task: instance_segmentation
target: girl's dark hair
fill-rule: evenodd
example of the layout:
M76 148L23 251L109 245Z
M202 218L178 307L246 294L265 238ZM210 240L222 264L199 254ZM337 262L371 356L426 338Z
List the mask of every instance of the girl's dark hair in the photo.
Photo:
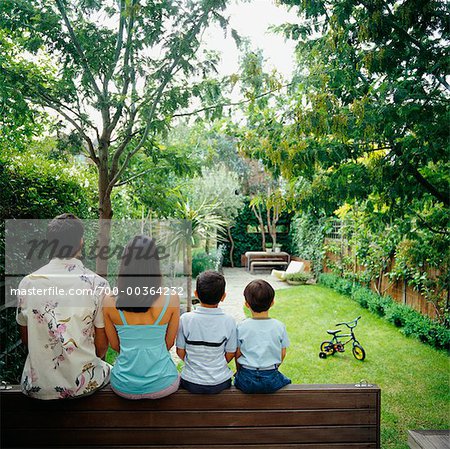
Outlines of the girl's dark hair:
M124 249L122 256L118 279L118 294L116 304L117 309L125 311L141 313L147 312L157 298L161 296L161 292L162 278L157 247L156 243L154 239L143 235L138 235L130 240Z

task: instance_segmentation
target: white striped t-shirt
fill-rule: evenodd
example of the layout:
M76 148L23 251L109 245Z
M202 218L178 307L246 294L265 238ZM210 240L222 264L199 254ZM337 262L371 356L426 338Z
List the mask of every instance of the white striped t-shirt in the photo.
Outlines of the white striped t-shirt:
M176 344L178 348L187 350L181 375L184 380L201 385L216 385L226 381L232 377L232 372L228 366L225 357L225 352L235 352L237 347L236 324L233 318L225 314L222 309L197 306L194 311L181 315Z

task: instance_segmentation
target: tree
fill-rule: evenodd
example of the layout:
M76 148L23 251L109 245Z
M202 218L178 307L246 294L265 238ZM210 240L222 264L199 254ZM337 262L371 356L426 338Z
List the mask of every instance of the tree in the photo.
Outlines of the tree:
M266 227L264 221L262 206L263 202L262 197L258 195L253 197L250 202L250 207L256 218L259 226L261 238L261 243L263 251L267 250L266 249Z
M24 108L30 111L34 108L54 111L67 126L76 130L84 142L84 152L95 164L98 170L98 197L100 224L99 247L108 246L110 227L109 221L112 217L111 192L119 184L124 182L123 176L134 156L140 151L155 147L158 136L165 132L177 110L188 105L191 94L201 97L205 90L212 91L218 87L214 82L188 84L191 74L203 78L214 65L215 58L208 54L202 61L198 56L201 33L213 19L225 27L227 21L219 14L227 2L220 0L191 1L187 0L154 2L149 0L80 0L69 2L62 0L35 0L29 1L7 0L0 3L0 65L4 84ZM106 274L107 261L97 258L97 272Z
M298 70L293 80L288 98L278 96L276 106L258 110L253 134L260 143L251 145L253 157L259 158L272 170L292 179L302 177L314 184L315 199L336 208L344 200L364 199L373 194L395 213L408 208L413 198L429 198L448 207L448 152L449 130L447 126L449 87L445 79L448 68L445 62L449 36L445 2L435 2L378 0L373 2L359 1L312 1L302 2L283 0L285 4L298 6L301 23L282 27L287 36L297 40Z
M254 195L253 196L250 202L250 206L258 221L260 227L260 231L262 239L262 246L265 251L266 247L266 239L265 235L266 229L266 225L264 221L264 212L266 216L267 229L271 237L273 246L277 245L277 225L281 215L281 213L287 209L287 202L285 195L280 187L276 186L277 183L272 182L273 186L269 184L264 188L268 189L264 191L260 188L260 192Z
M234 220L239 212L244 206L244 199L240 191L240 185L237 173L228 171L223 162L214 168L204 169L202 175L191 179L187 186L182 187L182 191L189 197L192 203L193 207L199 207L204 203L214 205L212 211L223 220L226 226L227 234L231 244L230 249L230 259L234 267L233 258L234 243L231 230L234 225ZM205 240L205 251L209 253L210 238Z

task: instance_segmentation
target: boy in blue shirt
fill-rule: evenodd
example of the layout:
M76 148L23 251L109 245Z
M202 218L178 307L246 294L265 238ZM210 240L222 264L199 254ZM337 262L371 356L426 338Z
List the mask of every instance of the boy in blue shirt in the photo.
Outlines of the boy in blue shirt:
M286 348L290 345L285 325L281 322L269 317L269 309L274 303L275 292L271 285L263 280L254 280L247 285L244 291L245 305L250 309L252 317L241 322L237 327L237 345L236 360L237 372L235 376L235 386L245 393L272 393L291 383L291 380L278 371L278 367L282 362L286 354Z
M181 374L181 386L192 393L205 394L216 394L231 386L232 372L228 366L228 362L234 358L236 350L236 325L234 319L226 314L218 306L225 298L225 279L220 273L213 271L205 271L199 275L197 279L195 295L200 301L200 305L196 307L194 311L181 315L176 344L178 356L185 362Z

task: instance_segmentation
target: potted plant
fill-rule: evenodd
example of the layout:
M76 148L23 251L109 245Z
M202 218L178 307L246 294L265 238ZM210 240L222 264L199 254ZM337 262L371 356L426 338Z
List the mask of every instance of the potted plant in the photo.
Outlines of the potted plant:
M268 243L264 246L266 247L266 251L267 253L271 253L272 251L272 247L274 246L270 243Z
M300 272L299 273L295 273L287 274L285 278L288 284L291 285L303 285L307 283L312 277L310 273Z
M281 251L282 245L280 244L275 244L274 247L274 252L276 253L280 253Z

